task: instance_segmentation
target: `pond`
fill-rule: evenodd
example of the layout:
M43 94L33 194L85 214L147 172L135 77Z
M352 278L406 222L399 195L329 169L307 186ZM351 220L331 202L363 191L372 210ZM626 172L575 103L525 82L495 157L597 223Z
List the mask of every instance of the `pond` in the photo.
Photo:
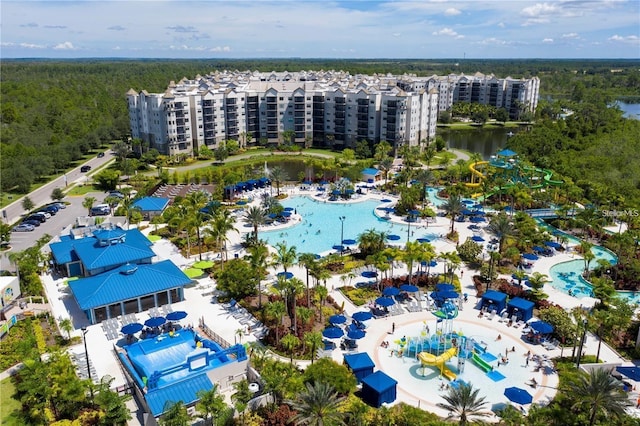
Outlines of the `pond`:
M623 116L626 118L631 118L640 120L640 103L628 103L619 100L615 102L619 109L623 111Z
M483 128L464 130L457 130L453 131L447 130L442 131L440 134L447 143L447 147L480 153L486 161L493 155L505 147L508 139L515 134L526 129L526 125L516 128Z

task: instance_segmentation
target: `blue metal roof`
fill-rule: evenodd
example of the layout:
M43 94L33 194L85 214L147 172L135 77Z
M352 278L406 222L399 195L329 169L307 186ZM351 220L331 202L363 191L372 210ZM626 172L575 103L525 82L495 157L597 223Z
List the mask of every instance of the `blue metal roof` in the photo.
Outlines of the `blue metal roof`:
M396 386L398 382L394 379L387 375L381 371L377 371L362 379L362 382L366 384L377 392L382 393L388 389Z
M376 175L380 172L378 169L372 168L366 168L362 170L362 174L369 175Z
M513 151L508 149L505 149L497 153L497 156L510 157L516 156L517 154L517 153Z
M348 367L353 371L358 371L364 369L372 369L376 366L367 353L363 352L362 353L350 354L344 354L344 360Z
M182 287L192 281L174 264L169 259L153 264L131 265L123 265L120 269L110 271L91 277L83 278L69 282L71 290L78 304L82 310L86 310L167 290Z
M161 415L168 407L166 402L173 403L182 401L186 406L198 400L196 393L202 390L209 390L214 386L205 372L198 375L189 377L184 380L162 387L151 390L144 396L151 410L152 414L156 417Z
M73 249L73 246L79 241L69 238L65 238L58 242L52 243L50 244L50 248L53 256L57 264L62 265L75 261L79 260L79 259L76 253Z
M143 212L158 211L162 211L166 208L170 201L170 198L150 197L145 197L135 201L133 204L133 207L138 209Z
M84 238L78 241L73 245L73 249L83 264L86 270L92 270L104 268L114 268L127 263L138 263L150 259L156 255L151 248L152 243L137 229L128 230L120 242L114 237L114 244L101 245L99 241L111 241L109 240L100 240L96 237Z

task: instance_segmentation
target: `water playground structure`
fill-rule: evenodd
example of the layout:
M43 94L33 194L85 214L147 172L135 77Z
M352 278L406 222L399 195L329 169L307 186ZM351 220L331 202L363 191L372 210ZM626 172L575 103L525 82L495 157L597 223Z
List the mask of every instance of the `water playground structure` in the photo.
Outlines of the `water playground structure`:
M505 184L500 187L496 186L484 194L480 192L471 195L472 198L478 198L482 197L487 198L494 194L505 191L519 183L523 184L531 189L539 189L551 186L558 186L563 184L564 182L552 179L553 172L550 170L526 166L520 163L515 152L507 149L505 149L490 157L490 161L481 161L470 164L469 168L472 174L472 182L466 184L467 187L474 188L478 188L487 177L489 173L504 180Z

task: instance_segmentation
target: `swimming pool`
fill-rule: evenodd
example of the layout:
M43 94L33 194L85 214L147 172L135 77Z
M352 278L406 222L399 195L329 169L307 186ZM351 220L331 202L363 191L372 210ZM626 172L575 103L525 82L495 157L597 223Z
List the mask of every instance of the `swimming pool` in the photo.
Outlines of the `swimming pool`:
M409 239L413 241L419 238L426 238L432 241L436 240L440 233L429 229L424 222L409 225L390 222L376 215L376 207L385 206L392 203L382 203L376 200L365 200L357 202L343 203L321 202L302 196L296 196L284 200L280 203L285 207L291 207L303 218L302 222L285 229L260 232L259 237L267 241L272 246L280 242L285 242L289 247L295 246L298 253L310 253L321 254L332 250L332 246L340 244L342 225L341 217L344 217L344 228L343 232L344 240L351 239L358 241L358 236L370 228L401 237L393 242L404 244L407 240L407 235L409 231ZM385 213L380 211L381 216Z

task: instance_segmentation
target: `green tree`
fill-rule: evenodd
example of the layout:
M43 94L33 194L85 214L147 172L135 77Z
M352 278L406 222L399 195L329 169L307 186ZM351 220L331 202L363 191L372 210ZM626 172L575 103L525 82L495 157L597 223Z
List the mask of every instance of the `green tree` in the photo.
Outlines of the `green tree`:
M30 198L31 197L25 196L27 197L24 197L21 204L23 209L28 212L32 210L35 206L33 202Z
M197 410L202 413L206 423L214 425L219 414L227 407L224 401L224 397L218 393L218 385L214 385L211 389L198 391L196 394L199 399L196 405Z
M354 150L356 158L361 159L365 159L371 157L371 149L370 149L368 141L365 140L361 140L356 142Z
M65 332L67 335L67 339L71 338L70 334L73 329L73 324L70 318L64 318L59 322L59 326L61 330Z
M450 388L447 394L442 397L447 403L438 403L435 405L450 412L449 417L458 420L459 425L464 426L475 419L489 416L489 412L485 411L485 398L478 396L479 389L473 389L472 385L463 384L455 388Z
M281 266L286 274L287 270L296 263L297 255L296 246L288 247L285 242L280 242L275 245L276 252L272 255L274 264L276 267Z
M88 215L91 215L91 209L96 201L96 198L94 197L89 196L85 197L82 203L82 206L86 208L88 212Z
M244 218L244 222L252 226L253 228L253 242L259 242L258 233L258 227L266 223L267 217L266 211L262 208L254 205L249 207L245 212Z
M311 305L310 298L310 290L309 281L310 271L315 267L317 262L315 254L311 253L303 253L299 255L298 260L305 268L306 272L306 291L307 305L309 306Z
M329 358L322 358L317 360L314 364L307 367L303 374L304 381L308 383L324 383L329 385L340 394L345 395L355 391L357 383L356 379L346 366L337 363Z
M499 108L496 112L495 117L496 121L505 123L509 118L509 116L508 111L504 108Z
M282 345L287 352L289 352L290 358L290 362L293 363L293 354L295 350L301 343L298 337L294 335L289 333L282 337L281 342Z
M286 171L282 167L276 166L269 170L269 177L272 182L276 184L277 196L281 195L280 194L280 187L283 182L288 178Z
M572 406L572 410L580 410L588 414L588 423L590 426L595 424L599 416L607 423L614 424L610 422L625 416L625 410L630 404L628 397L622 390L617 380L606 369L596 368L591 370L588 375L581 374L579 378L571 382L567 389L576 399Z
M124 426L132 417L129 409L125 403L133 398L129 395L120 396L117 392L111 390L110 387L115 379L104 376L101 380L94 398L95 404L99 407L103 414L100 425L109 426Z
M111 169L105 169L94 175L93 179L98 187L99 188L106 191L111 190L116 190L117 186L120 181L121 172L117 170Z
M316 357L318 348L322 346L323 342L323 338L322 334L318 331L314 331L305 333L304 338L305 344L310 347L311 355L311 364L313 365Z
M384 250L386 244L386 240L387 234L383 231L378 231L375 229L368 229L363 233L358 236L359 247L361 254L365 257L380 251Z
M510 218L504 213L500 213L492 218L489 224L486 229L490 233L494 235L498 238L499 243L499 247L498 252L502 254L503 253L504 245L506 239L516 234L515 228Z
M267 262L269 255L268 249L265 244L259 243L253 245L248 248L249 255L248 258L251 268L253 271L253 279L257 288L259 300L258 301L258 307L262 309L262 293L261 282L267 274Z
M453 233L454 231L454 226L456 217L461 213L464 208L464 205L459 195L450 195L448 200L442 206L442 208L451 219L451 227L450 232Z
M339 411L340 405L345 401L345 397L340 397L333 388L328 383L316 382L312 384L306 383L306 390L301 393L296 400L288 400L288 404L298 413L290 420L296 424L315 426L330 426L345 425L345 414Z
M235 258L230 260L226 263L225 268L219 270L214 273L217 283L217 288L222 291L226 292L230 297L240 300L248 296L255 296L257 289L256 281L246 277L254 277L255 273L250 263L243 259L239 258Z
M174 401L166 401L164 408L164 412L160 418L159 422L161 426L188 426L191 419L187 411L187 409L182 401L172 402Z
M280 340L280 328L282 325L284 316L287 312L287 308L285 304L282 300L277 300L269 303L265 305L265 312L268 317L272 318L277 320L276 327L276 345L278 345Z
M58 201L58 202L64 199L65 195L62 189L57 187L53 189L51 194L50 196L53 201Z
M236 409L240 414L243 421L244 419L244 414L248 403L253 396L249 388L248 380L244 379L240 381L233 384L233 386L236 391L231 397L232 402L233 402Z

